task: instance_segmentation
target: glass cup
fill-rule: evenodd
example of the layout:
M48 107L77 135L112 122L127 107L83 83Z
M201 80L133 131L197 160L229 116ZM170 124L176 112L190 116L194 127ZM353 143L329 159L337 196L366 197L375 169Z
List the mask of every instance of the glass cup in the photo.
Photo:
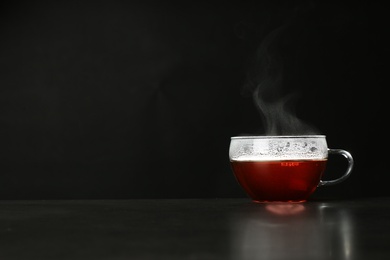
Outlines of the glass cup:
M251 199L256 202L305 202L317 187L337 184L342 182L350 176L354 163L353 157L348 151L340 149L328 149L325 135L302 135L300 136L243 136L231 137L229 152L229 157L232 169L236 179L240 185ZM335 154L342 155L347 159L348 163L347 168L342 176L336 179L330 180L321 180L327 164L329 154Z

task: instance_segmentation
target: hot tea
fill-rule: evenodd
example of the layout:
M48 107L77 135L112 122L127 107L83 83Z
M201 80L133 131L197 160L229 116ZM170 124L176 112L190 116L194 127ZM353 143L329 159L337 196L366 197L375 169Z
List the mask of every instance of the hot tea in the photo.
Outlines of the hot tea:
M238 182L248 195L256 202L305 202L309 197L318 187L337 184L344 181L350 174L352 170L354 162L352 156L348 151L340 149L332 149L328 148L325 135L302 135L300 136L244 136L232 137L229 149L229 157L234 174ZM341 177L331 180L323 180L321 179L325 170L329 154L342 155L348 160L348 166Z
M237 180L250 196L255 201L263 202L268 201L305 201L315 191L325 169L327 160L289 160L285 161L230 161Z

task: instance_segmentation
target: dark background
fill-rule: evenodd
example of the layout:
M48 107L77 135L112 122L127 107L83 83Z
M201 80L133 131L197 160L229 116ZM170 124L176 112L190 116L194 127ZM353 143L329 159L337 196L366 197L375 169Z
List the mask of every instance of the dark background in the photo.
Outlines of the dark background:
M245 197L232 174L228 158L230 136L264 133L266 126L251 97L249 83L258 80L256 75L267 56L259 55L259 50L280 27L285 29L265 50L278 65L274 67L282 78L282 93L298 93L299 97L294 105L297 116L325 134L330 148L342 148L351 152L355 159L355 167L350 178L341 184L318 189L312 198L334 198L389 195L387 162L388 106L388 59L389 49L387 20L388 12L384 6L367 1L342 2L312 1L176 1L16 1L0 6L0 199L188 198ZM345 161L341 158L333 158L329 163L326 178L331 178L344 170Z

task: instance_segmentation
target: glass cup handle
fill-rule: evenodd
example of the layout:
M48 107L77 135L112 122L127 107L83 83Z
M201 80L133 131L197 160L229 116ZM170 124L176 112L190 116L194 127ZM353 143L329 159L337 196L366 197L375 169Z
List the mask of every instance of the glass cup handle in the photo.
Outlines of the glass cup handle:
M318 185L318 187L328 185L332 185L337 184L343 181L348 178L352 170L354 165L354 161L352 155L347 151L340 149L328 149L328 154L339 154L344 156L348 161L348 165L347 169L344 174L339 178L332 180L326 181L320 180L320 182Z

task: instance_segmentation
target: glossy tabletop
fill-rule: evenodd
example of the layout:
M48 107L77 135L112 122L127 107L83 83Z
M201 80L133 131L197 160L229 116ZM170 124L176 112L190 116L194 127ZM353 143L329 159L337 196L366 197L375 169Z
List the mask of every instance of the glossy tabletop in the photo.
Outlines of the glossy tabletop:
M384 259L390 259L390 198L380 197L359 199L309 201L304 203L288 204L258 204L246 199L202 199L88 200L0 201L0 259L95 259L249 259Z

